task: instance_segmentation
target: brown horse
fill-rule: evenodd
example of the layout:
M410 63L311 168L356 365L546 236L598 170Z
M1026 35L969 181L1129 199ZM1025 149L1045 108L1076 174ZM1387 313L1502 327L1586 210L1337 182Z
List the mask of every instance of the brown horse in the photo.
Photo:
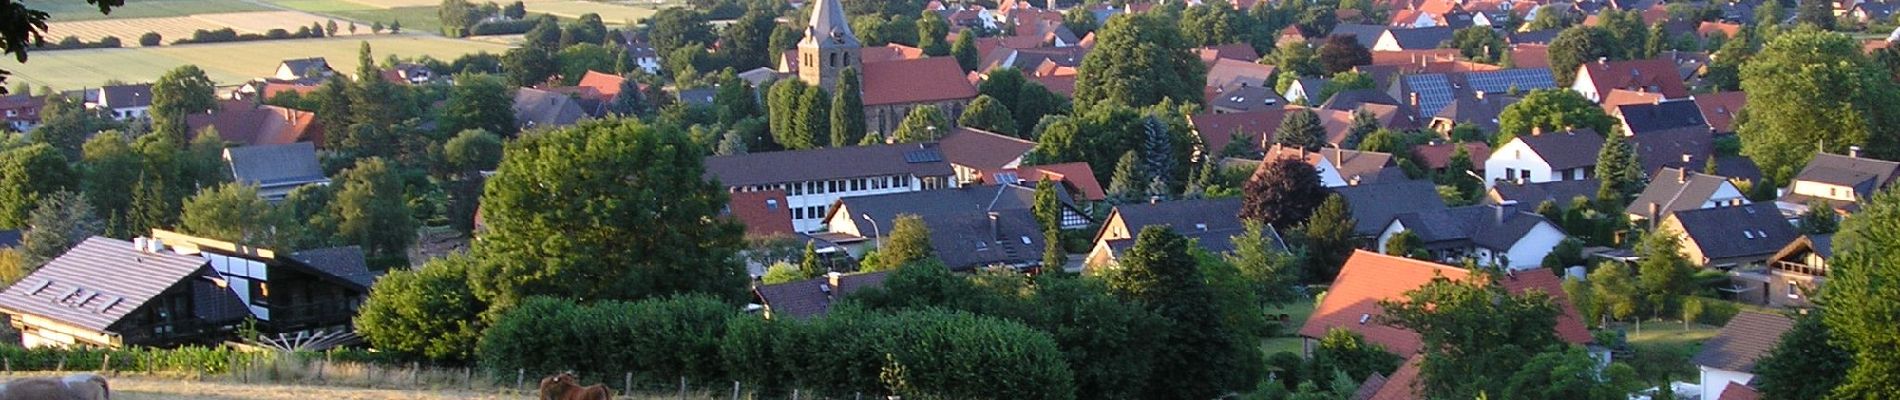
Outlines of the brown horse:
M0 400L31 399L66 400L109 400L109 387L104 377L89 373L83 373L60 377L26 378L18 379L0 385Z
M572 372L565 372L542 379L539 386L539 399L544 400L611 400L613 396L611 391L603 385L599 384L588 386L582 386L578 383L578 379Z

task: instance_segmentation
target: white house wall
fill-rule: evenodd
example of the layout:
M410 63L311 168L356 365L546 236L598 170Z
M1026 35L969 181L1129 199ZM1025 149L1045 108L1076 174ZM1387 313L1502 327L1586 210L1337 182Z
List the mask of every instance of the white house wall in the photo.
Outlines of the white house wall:
M1583 73L1583 66L1578 66L1579 70L1571 89L1577 92L1593 102L1601 102L1601 94L1597 90L1589 74ZM1587 59L1586 62L1591 62Z
M1562 231L1551 224L1541 222L1530 230L1511 247L1506 253L1508 257L1509 268L1515 270L1522 270L1540 268L1543 258L1551 252L1561 241L1567 237Z
M1545 160L1520 140L1514 139L1493 153L1490 158L1485 161L1485 185L1488 190L1500 179L1515 180L1516 176L1506 176L1507 170L1523 171L1527 170L1531 172L1530 177L1524 181L1528 183L1549 182L1554 180L1551 169Z

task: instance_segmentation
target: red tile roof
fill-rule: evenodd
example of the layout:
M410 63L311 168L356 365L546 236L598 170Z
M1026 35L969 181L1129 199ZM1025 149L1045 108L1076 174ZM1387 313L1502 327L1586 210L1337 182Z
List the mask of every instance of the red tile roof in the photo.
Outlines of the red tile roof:
M1372 395L1371 400L1415 400L1424 398L1418 394L1416 387L1423 356L1419 355L1413 355L1406 360L1385 382L1376 393Z
M1600 105L1605 112L1614 116L1617 112L1618 106L1634 104L1651 104L1660 102L1664 100L1663 95L1656 93L1639 92L1630 90L1620 89L1614 89L1603 93Z
M728 207L729 214L745 226L747 237L782 235L794 233L790 211L785 192L778 190L768 190L752 192L731 192Z
M1426 168L1435 169L1446 168L1456 149L1455 145L1450 143L1421 145L1412 149L1413 153ZM1480 142L1470 142L1462 144L1470 156L1475 168L1482 169L1492 150L1487 144Z
M1735 132L1732 125L1735 113L1744 108L1747 102L1746 92L1734 91L1728 92L1705 93L1694 95L1695 103L1699 107L1703 117L1714 131L1718 133L1724 133Z
M1028 152L1035 147L1036 143L1018 138L966 127L957 127L939 141L941 151L945 159L954 164L982 171L990 171L1013 167Z
M1589 62L1580 66L1579 79L1587 75L1599 93L1607 93L1612 89L1637 89L1641 91L1657 92L1671 99L1686 97L1689 93L1680 76L1675 63L1669 59L1657 59Z
M194 136L205 129L214 127L223 140L248 145L281 144L300 142L323 143L323 130L315 126L315 113L281 107L257 104L244 100L221 102L219 110L212 113L189 115L186 122Z
M582 78L576 86L590 88L597 94L599 100L610 100L616 97L620 92L620 87L626 79L620 76L589 70ZM646 85L638 85L643 91Z
M1019 177L1026 180L1039 181L1045 177L1057 181L1065 183L1084 200L1095 201L1101 201L1107 198L1102 186L1095 177L1091 167L1087 163L1081 162L1043 165L1024 167L1019 171Z
M1261 58L1251 45L1246 43L1234 43L1221 45L1204 47L1196 50L1203 62L1211 65L1215 60L1226 59L1253 63Z
M1514 46L1511 52L1512 60L1516 67L1521 68L1549 68L1548 45L1524 44L1519 44Z
M1762 397L1755 389L1736 382L1730 381L1726 387L1722 390L1718 400L1758 400Z
M1396 354L1409 355L1420 352L1422 344L1418 334L1400 327L1378 323L1377 319L1384 311L1378 301L1402 299L1405 292L1421 287L1436 277L1458 280L1470 279L1469 271L1456 267L1359 250L1355 252L1341 270L1324 299L1300 330L1302 336L1313 338L1323 337L1328 330L1337 327L1353 331ZM1536 288L1551 296L1564 312L1558 317L1556 329L1558 337L1566 342L1576 344L1588 343L1592 338L1561 289L1561 279L1547 270L1529 270L1498 278L1504 287L1515 294ZM1398 383L1400 374L1395 373L1391 380Z
M919 48L892 43L882 46L864 47L860 52L861 61L866 64L893 61L918 59L924 57L923 51Z
M862 77L863 102L866 106L917 103L975 98L977 94L976 88L966 80L964 71L953 57L933 57L929 58L864 64L864 73Z
M1719 22L1705 21L1700 23L1697 29L1698 35L1709 38L1712 33L1719 32L1723 33L1726 38L1734 38L1740 31L1743 27L1739 24Z
M1458 49L1431 49L1388 51L1372 51L1372 65L1418 65L1429 62L1447 62L1456 61L1460 54Z
M1027 77L1027 79L1038 83L1042 85L1047 89L1066 98L1072 98L1075 90L1076 79L1076 75L1065 75L1061 76L1043 76Z
M1203 113L1190 116L1190 124L1201 138L1207 152L1218 155L1237 136L1245 137L1251 136L1248 147L1251 151L1258 152L1264 151L1263 143L1269 140L1277 128L1286 111L1282 108L1267 109L1240 113Z

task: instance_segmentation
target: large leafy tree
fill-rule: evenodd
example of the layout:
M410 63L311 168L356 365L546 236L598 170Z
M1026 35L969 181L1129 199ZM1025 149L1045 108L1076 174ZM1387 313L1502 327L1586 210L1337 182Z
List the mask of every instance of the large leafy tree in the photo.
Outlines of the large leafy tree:
M1669 315L1682 296L1688 295L1692 287L1692 268L1681 250L1681 238L1672 232L1660 231L1646 234L1636 250L1641 259L1637 264L1639 296L1651 316L1660 316Z
M1243 219L1272 225L1277 229L1285 229L1306 222L1308 218L1327 198L1329 191L1322 184L1315 168L1299 159L1283 158L1262 162L1243 187L1243 203L1239 216Z
M1646 40L1649 35L1649 28L1644 22L1639 12L1635 10L1605 10L1599 14L1599 23L1596 27L1607 34L1612 45L1609 57L1622 60L1646 58Z
M1637 311L1641 309L1641 301L1634 275L1626 264L1617 262L1604 262L1597 267L1596 271L1591 272L1588 277L1591 288L1589 298L1593 300L1597 315L1607 319L1622 320L1636 316Z
M1310 259L1307 274L1311 281L1320 282L1331 282L1355 247L1353 232L1356 222L1348 206L1342 196L1334 194L1326 197L1300 231Z
M1900 255L1900 192L1888 190L1876 195L1861 211L1846 221L1837 237L1837 255L1830 263L1829 279L1821 294L1826 310L1821 316L1833 336L1831 341L1853 352L1853 364L1840 386L1836 387L1829 398L1840 399L1878 398L1900 392L1900 381L1891 378L1900 375L1900 354L1892 350L1900 347L1900 337L1893 334L1894 321L1900 321L1900 297L1893 294L1900 285L1900 269L1893 268L1891 262Z
M29 216L29 228L23 232L19 248L27 266L35 268L66 252L74 246L92 236L103 234L105 227L86 198L76 192L62 191L45 196Z
M1614 135L1619 133L1612 131L1618 121L1604 112L1602 108L1576 92L1565 89L1535 90L1518 102L1505 107L1498 117L1499 129L1494 139L1494 146L1501 146L1516 137L1530 135L1538 131L1547 132L1557 132L1568 128L1589 129L1600 135Z
M948 36L949 25L942 15L935 11L926 10L922 12L917 22L918 47L923 51L926 56L935 57L951 55L951 45L946 41L951 39Z
M1310 151L1320 149L1326 145L1326 133L1318 114L1311 109L1302 108L1288 111L1275 132L1274 139L1280 144L1293 147L1302 148Z
M614 72L622 63L619 58L624 55L597 43L579 43L564 47L554 54L561 85L576 85L590 71Z
M964 111L958 120L958 125L1013 136L1019 136L1017 129L1018 124L1014 119L1013 114L1001 101L987 95L979 95Z
M827 138L832 130L830 126L831 96L821 88L812 87L801 92L797 102L797 109L793 128L799 130L799 137L808 137L815 146L819 143L828 142Z
M1548 55L1550 68L1558 84L1566 87L1572 84L1581 65L1614 55L1617 47L1610 34L1602 28L1586 26L1573 26L1562 31L1550 43Z
M1115 164L1107 192L1111 202L1135 202L1141 198L1143 186L1148 180L1140 166L1140 159L1136 151L1130 150L1123 155Z
M1265 225L1255 222L1246 222L1243 232L1229 238L1233 244L1234 250L1221 259L1233 267L1236 275L1254 292L1252 298L1256 300L1256 306L1280 305L1297 299L1301 296L1291 289L1301 281L1302 275L1294 255L1276 246L1276 233Z
M815 90L800 80L795 79L779 80L769 91L768 98L769 128L776 143L789 150L796 150L817 147L817 141L800 118L800 101L807 90Z
M838 147L854 145L862 141L867 131L867 126L862 98L861 84L858 73L852 68L845 68L839 72L839 79L830 104L830 136L831 146Z
M923 105L915 108L902 120L892 135L893 141L899 143L912 143L936 141L949 133L950 121L940 108L933 105Z
M1843 379L1853 364L1854 353L1836 344L1828 327L1823 321L1822 314L1810 314L1798 317L1793 329L1783 334L1773 349L1756 361L1755 373L1757 386L1764 398L1777 399L1824 399Z
M180 230L196 236L250 245L284 249L298 226L288 214L275 208L267 201L259 197L255 186L233 183L205 189L185 201L180 219Z
M555 295L594 300L650 298L690 292L708 293L730 301L741 298L746 277L736 257L743 229L726 219L714 218L728 203L722 186L703 179L702 155L706 152L679 131L652 129L632 120L601 120L527 137L509 144L498 172L489 179L481 202L488 233L474 248L485 260L472 282L479 298L504 308L532 295Z
M721 71L718 80L718 84L713 101L718 121L721 125L730 126L741 120L758 115L764 111L758 103L758 97L749 82L738 77L731 68Z
M182 143L187 140L189 127L186 120L187 116L208 111L218 106L214 89L215 85L203 70L193 65L185 65L174 69L161 76L151 87L152 96L150 113L153 119L153 132L167 135Z
M1526 398L1594 400L1623 400L1629 398L1629 393L1643 386L1637 379L1635 369L1625 364L1618 363L1603 367L1597 358L1581 347L1572 346L1552 349L1535 355L1513 373L1509 374L1503 394L1500 398Z
M930 242L930 229L921 217L908 214L900 214L892 223L890 234L879 246L876 259L879 265L871 270L885 270L896 269L909 264L927 261L935 258L935 251Z
M56 192L73 189L75 175L68 164L67 159L56 150L45 144L33 144L0 152L0 227L27 228L29 214L37 207L41 199Z
M649 21L650 30L649 35L651 43L658 54L671 55L675 50L695 44L705 46L715 43L716 37L706 16L702 12L679 7L670 7L657 12Z
M51 94L44 97L45 105L40 111L41 125L28 132L28 138L37 143L45 143L52 146L70 159L75 159L81 155L81 148L89 137L102 136L97 133L120 125L104 115L101 111L87 109L81 100L57 94Z
M1500 35L1490 27L1480 26L1472 26L1454 31L1451 47L1458 48L1461 56L1483 62L1495 62L1510 50Z
M337 234L344 243L361 246L369 256L383 263L406 263L406 252L415 239L418 224L407 201L407 189L398 171L389 163L379 158L366 158L358 161L354 167L342 171L338 177L339 184L334 199L330 204L330 212L337 222Z
M1196 260L1189 250L1190 241L1166 227L1150 226L1139 232L1135 245L1122 259L1119 269L1110 273L1107 280L1111 289L1120 297L1158 314L1169 322L1162 340L1155 342L1154 371L1148 378L1143 398L1213 398L1232 390L1251 386L1258 377L1247 373L1249 360L1258 361L1258 352L1224 323L1212 289L1208 286Z
M1178 25L1184 39L1190 44L1196 46L1210 46L1246 42L1253 36L1254 22L1251 17L1227 4L1210 3L1187 7L1181 12Z
M455 84L450 90L439 128L441 132L460 132L465 130L476 129L512 137L517 128L513 110L514 100L513 89L498 76L483 74L457 74L454 80Z
M959 32L953 45L950 50L951 55L965 71L973 71L977 69L981 59L975 40L976 38L972 31L966 29Z
M1167 21L1164 13L1143 13L1139 14L1121 14L1111 18L1106 26L1098 32L1096 46L1083 61L1077 77L1074 99L1078 109L1084 109L1100 104L1111 103L1139 107L1155 104L1165 99L1198 104L1203 100L1202 90L1205 80L1206 67L1189 50L1192 46L1181 35L1177 26L1171 21Z
M736 20L720 30L721 53L729 67L742 71L750 70L755 68L772 66L776 63L771 57L775 54L770 44L774 30L778 27L775 10L762 4L755 4Z
M434 360L457 361L471 359L485 324L480 316L486 309L486 304L474 294L470 285L470 273L478 270L479 258L464 254L434 259L414 270L394 270L376 281L354 321L358 332L379 350L410 356L419 356Z
M1867 61L1855 40L1843 34L1803 29L1799 29L1776 36L1742 68L1741 86L1749 95L1748 117L1736 129L1743 142L1742 152L1758 163L1772 181L1785 182L1809 160L1816 150L1839 153L1851 146L1864 146L1872 156L1886 158L1900 156L1900 112L1890 106L1896 102L1895 87L1887 72Z
M1313 352L1309 374L1327 374L1333 371L1343 372L1353 379L1361 381L1373 373L1390 374L1397 368L1402 360L1378 344L1366 341L1363 336L1342 327L1334 327L1322 337Z
M512 85L526 87L545 83L557 73L555 53L546 49L530 46L524 46L508 50L502 57L503 64L502 68Z
M1372 57L1370 51L1360 43L1355 37L1348 35L1332 35L1319 48L1318 60L1327 75L1349 71L1356 66L1372 64Z
M1561 344L1555 333L1556 318L1561 309L1548 294L1537 291L1516 295L1489 281L1491 277L1481 274L1461 282L1439 277L1420 288L1406 292L1403 298L1381 301L1388 323L1420 333L1424 358L1420 366L1420 390L1429 398L1476 398L1482 393L1506 393L1506 384L1520 368L1530 362L1536 353Z

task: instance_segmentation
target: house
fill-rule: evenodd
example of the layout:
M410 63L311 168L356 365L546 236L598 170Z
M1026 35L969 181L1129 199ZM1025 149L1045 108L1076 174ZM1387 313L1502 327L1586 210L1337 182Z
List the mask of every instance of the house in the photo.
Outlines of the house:
M1391 28L1383 25L1357 24L1350 24L1342 23L1336 25L1326 36L1332 36L1349 35L1354 37L1358 41L1361 46L1371 50L1379 50L1375 47Z
M1353 236L1361 238L1375 239L1400 214L1410 212L1429 212L1447 209L1442 199L1437 193L1436 185L1428 180L1405 180L1401 181L1333 188L1333 192L1345 201L1355 222Z
M1814 308L1811 296L1819 291L1830 271L1829 261L1834 254L1832 234L1800 236L1776 252L1769 258L1767 267L1760 270L1739 271L1732 280L1736 289L1735 298L1739 301L1774 307L1793 308Z
M1689 128L1709 129L1707 121L1703 118L1700 109L1692 98L1649 103L1641 103L1620 105L1612 115L1620 120L1625 136L1639 136L1650 133L1667 130Z
M729 202L721 214L732 218L745 226L745 236L749 238L790 235L794 234L790 209L785 192L777 190L729 193Z
M30 130L38 125L40 120L39 113L44 106L46 98L23 94L0 95L0 120L5 123L5 128L23 132Z
M1043 180L1049 180L1056 184L1072 198L1079 201L1098 202L1106 200L1106 194L1099 182L1095 179L1092 169L1084 162L1037 165L983 172L980 180L970 183L979 185L996 184L1011 184L1032 187L1036 186ZM1084 209L1092 208L1094 204L1085 204Z
M1322 94L1327 78L1315 77L1304 77L1295 80L1288 86L1281 96L1289 102L1293 102L1310 104L1315 103L1322 103L1327 99L1316 99L1312 97Z
M1275 85L1274 76L1276 71L1274 66L1260 64L1249 60L1245 61L1223 58L1216 58L1208 68L1205 86L1214 88L1231 89L1242 87L1262 87L1271 88Z
M1283 108L1287 102L1269 86L1240 86L1213 93L1207 101L1207 106L1216 113L1240 113Z
M227 148L223 152L223 159L229 167L235 182L258 187L258 196L274 202L282 200L292 191L300 187L310 185L328 185L331 181L324 174L318 161L314 145L308 141L287 144L259 145Z
M361 250L355 247L324 249L279 254L269 250L155 230L152 238L139 238L131 242L101 237L89 238L5 290L0 299L0 311L12 316L10 323L21 332L25 347L87 347L166 346L219 343L229 338L236 324L253 319L261 332L334 338L345 344L353 337L351 320L378 274L367 270Z
M815 236L846 246L857 257L887 239L898 217L912 214L920 218L929 231L929 241L935 253L947 268L959 272L994 266L1006 266L1021 270L1041 266L1046 236L1033 214L1034 189L1017 185L992 185L949 188L927 191L843 198L837 201L826 216L827 232ZM1063 206L1061 226L1066 229L1085 229L1090 223L1065 195L1058 191Z
M1219 113L1205 112L1189 116L1189 123L1202 145L1200 149L1201 156L1210 159L1217 159L1223 157L1255 157L1263 153L1286 113L1285 109L1266 109L1236 113Z
M1401 357L1410 357L1424 350L1419 333L1388 323L1379 301L1402 300L1405 292L1419 288L1438 278L1460 281L1475 279L1479 276L1463 268L1360 250L1352 254L1330 286L1327 294L1299 330L1309 355L1328 331L1337 328L1349 330L1362 336L1365 340ZM1547 294L1562 308L1554 328L1558 338L1567 343L1581 345L1591 342L1591 336L1562 289L1561 278L1547 270L1515 271L1491 277L1510 292L1520 294L1534 290ZM1384 387L1391 389L1408 367L1401 367Z
M1444 108L1460 97L1482 100L1489 97L1501 97L1535 90L1556 88L1555 79L1546 68L1517 68L1482 71L1410 74L1401 76L1388 91L1393 98L1401 100L1417 110L1418 115L1435 116Z
M320 143L324 141L325 130L316 124L316 113L289 108L261 104L246 100L221 101L218 109L210 113L188 115L185 120L193 137L208 130L215 130L221 140L242 145L272 145L302 142Z
M1741 206L1749 203L1742 192L1726 177L1699 173L1682 168L1663 168L1651 180L1642 193L1625 210L1632 222L1658 219L1673 212L1696 209Z
M1200 47L1196 51L1204 62L1212 64L1221 60L1237 61L1254 65L1262 56L1248 43L1229 43L1220 45ZM1068 31L1064 27L1062 31Z
M1611 89L1598 102L1606 114L1614 116L1618 113L1618 106L1634 104L1659 103L1666 99L1660 93L1650 92L1642 92L1620 89Z
M1895 10L1894 4L1870 1L1862 2L1857 1L1848 11L1846 14L1860 24L1873 24L1893 21L1893 17Z
M23 238L23 231L20 229L9 229L7 230L0 230L0 249L9 249L16 248L21 245Z
M578 82L576 86L591 89L600 103L612 103L621 93L622 87L628 79L622 76L588 70ZM636 84L636 89L645 91L646 85Z
M937 106L949 118L954 120L978 93L954 58L938 57L867 63L862 54L863 45L853 33L844 9L836 0L819 0L814 7L803 38L797 45L797 74L799 79L822 88L835 88L839 73L847 68L859 71L867 131L888 136L914 108L925 105Z
M1791 181L1787 189L1777 202L1783 213L1792 216L1806 211L1809 203L1823 203L1839 212L1848 213L1858 211L1860 201L1891 185L1896 176L1900 176L1900 163L1860 157L1859 147L1850 147L1848 154L1840 155L1823 152L1816 153L1806 166Z
M1536 134L1516 137L1494 151L1484 164L1485 181L1488 188L1501 181L1512 181L1533 183L1566 180L1580 180L1592 178L1597 156L1604 142L1602 136L1587 128L1560 132Z
M1452 101L1441 108L1433 115L1429 125L1432 130L1446 136L1458 125L1470 125L1487 134L1496 132L1499 128L1499 117L1505 108L1518 102L1521 98L1505 95L1485 95L1482 91L1468 95L1456 95Z
M512 107L518 127L522 130L567 126L576 123L587 115L579 104L572 98L565 94L553 91L531 88L518 88L515 93Z
M1733 91L1729 92L1701 93L1692 96L1704 119L1716 134L1731 134L1735 132L1733 124L1734 117L1746 104L1747 96L1745 92Z
M277 67L272 77L276 79L285 80L318 79L326 79L334 75L336 71L328 64L326 59L321 57L298 59L289 59L281 61Z
M1379 51L1395 51L1429 49L1441 48L1443 44L1451 40L1455 28L1447 26L1435 26L1431 27L1391 29L1384 32L1369 49Z
M1265 160L1277 160L1283 158L1291 158L1300 160L1314 167L1318 172L1324 186L1331 188L1405 180L1409 179L1398 168L1393 156L1387 153L1343 149L1335 147L1313 151L1307 151L1302 148L1276 145L1268 150Z
M612 38L612 44L619 47L625 51L633 66L649 74L657 74L661 71L660 57L644 33L636 30L623 32Z
M717 90L712 87L698 87L700 88L681 89L676 92L675 96L680 103L692 106L713 106Z
M427 83L433 80L436 76L435 72L427 66L422 64L408 62L402 62L382 71L386 79L390 79L399 84L417 85Z
M1767 259L1797 237L1799 233L1772 204L1756 203L1737 206L1681 210L1664 216L1656 226L1656 231L1676 234L1681 240L1681 251L1692 265L1730 270L1759 268L1765 264Z
M959 187L953 168L945 159L938 144L926 143L822 148L793 151L766 152L709 157L704 160L708 178L716 179L733 193L772 190L785 191L796 232L820 232L829 208L840 198Z
M1549 201L1562 208L1567 208L1574 204L1575 199L1580 197L1594 202L1598 190L1601 184L1597 179L1591 179L1527 183L1509 182L1511 181L1499 182L1489 189L1480 201L1481 204L1493 205L1502 204L1518 204L1533 208L1540 207L1543 202Z
M1663 168L1683 168L1702 170L1707 166L1707 161L1714 156L1714 133L1706 126L1688 126L1675 128L1649 131L1640 135L1626 138L1635 152L1645 174L1655 174ZM1746 169L1755 167L1738 164L1724 164L1718 159L1717 174L1738 178L1746 177ZM1741 157L1728 157L1737 160L1747 160Z
M800 281L766 285L758 285L753 288L753 295L762 307L763 316L768 319L786 318L794 320L821 317L827 314L832 303L861 289L879 287L893 271L879 271L866 273L844 274L834 272L821 277Z
M1436 173L1445 173L1458 149L1462 147L1471 161L1474 172L1482 173L1485 163L1492 152L1488 144L1481 142L1469 142L1463 143L1441 142L1414 146L1412 150L1413 160L1418 162L1420 166Z
M1538 268L1543 258L1567 236L1557 225L1542 216L1512 204L1466 206L1430 211L1418 211L1399 214L1378 236L1376 248L1384 249L1397 233L1410 231L1420 239L1423 249L1431 255L1432 259L1453 262L1464 259L1471 259L1480 265L1499 266L1514 270Z
M146 118L151 105L151 84L139 84L135 85L119 85L109 86L93 89L85 89L86 108L106 111L110 117L120 121L142 120Z
M1703 343L1699 352L1689 360L1699 367L1700 399L1722 399L1732 384L1746 384L1755 378L1754 368L1757 361L1776 347L1781 337L1793 328L1795 321L1785 316L1744 310L1731 319L1716 336Z
M1085 261L1085 268L1102 268L1112 265L1121 253L1132 247L1140 232L1148 226L1165 226L1179 234L1196 240L1203 249L1216 254L1230 252L1233 248L1231 237L1244 234L1247 226L1238 217L1242 199L1234 198L1200 199L1117 205L1109 214L1094 239L1092 248ZM1271 237L1278 247L1284 248L1284 243L1269 226L1267 236Z
M967 184L984 181L988 174L1019 167L1024 157L1037 143L1013 137L966 127L956 127L937 143L945 158L955 170L958 183Z
M1579 66L1577 74L1571 88L1592 101L1601 101L1604 95L1614 89L1659 93L1668 99L1684 98L1690 94L1680 75L1676 63L1669 59L1658 58L1641 60L1609 61L1600 58L1597 62L1587 62Z

